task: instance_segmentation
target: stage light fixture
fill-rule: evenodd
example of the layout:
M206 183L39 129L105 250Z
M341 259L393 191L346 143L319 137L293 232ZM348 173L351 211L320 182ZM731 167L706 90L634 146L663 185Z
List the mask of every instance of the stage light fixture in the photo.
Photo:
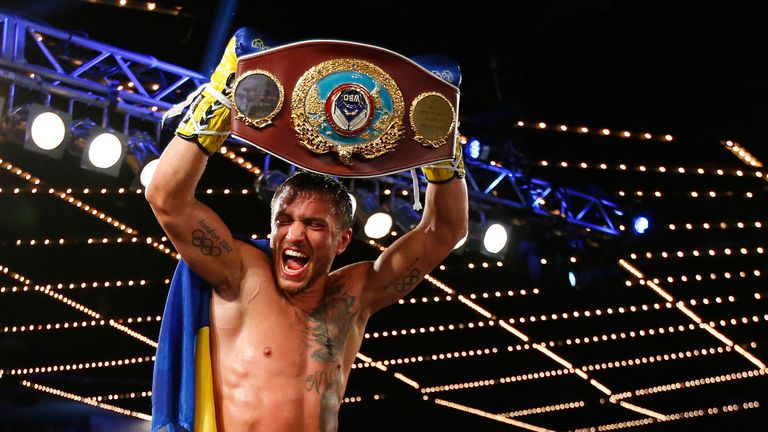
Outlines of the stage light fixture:
M509 239L511 230L508 225L496 222L489 222L483 233L482 242L483 247L481 252L486 255L494 257L503 257L509 244Z
M490 152L490 147L481 143L477 138L473 138L466 144L466 152L467 156L471 159L478 160L487 160L489 156Z
M117 177L120 173L121 165L127 153L127 139L124 134L108 129L99 127L95 127L90 130L90 135L86 144L81 161L81 167L85 169Z
M71 117L68 113L40 104L28 104L15 109L10 117L10 128L18 131L21 138L21 130L25 130L22 145L25 149L57 159L61 158L66 148L70 133Z
M578 282L577 276L575 272L573 270L569 270L568 273L568 279L570 286L575 288L577 286Z
M139 177L141 185L146 188L150 184L153 177L158 164L160 159L153 159L144 165L140 173Z
M153 175L159 161L160 153L155 146L155 142L147 132L138 130L130 130L128 137L128 150L129 154L126 158L126 162L133 171L139 174L131 186L135 188L140 186L147 187L151 181Z
M352 192L357 202L357 208L355 213L355 217L363 226L363 232L368 238L375 239L381 239L390 233L394 222L392 217L381 209L378 194L364 189L357 189Z
M633 229L636 234L644 234L648 230L650 226L650 222L648 218L644 216L636 216L633 221Z
M364 230L365 235L372 239L380 239L386 236L391 230L393 223L392 217L388 214L384 212L377 212L368 217L365 223Z

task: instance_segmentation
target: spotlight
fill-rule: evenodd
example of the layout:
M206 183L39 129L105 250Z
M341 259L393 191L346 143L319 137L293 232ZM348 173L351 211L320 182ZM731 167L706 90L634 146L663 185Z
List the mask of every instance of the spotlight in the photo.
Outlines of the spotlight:
M489 222L486 229L484 230L482 238L482 254L494 257L503 257L507 249L509 243L510 229L508 225L496 222Z
M649 219L644 216L636 216L633 221L633 229L636 234L643 234L649 229L650 225Z
M87 142L81 162L81 167L89 170L106 174L116 177L119 175L122 162L126 155L127 151L127 140L125 135L109 129L97 127L90 130L90 137Z
M490 152L490 147L486 145L482 145L480 141L476 138L472 138L468 143L466 149L466 153L469 158L477 160L484 160L488 159Z
M149 186L154 175L156 169L160 159L154 159L149 162L145 164L140 173L139 177L141 185L145 187L145 188Z
M568 270L568 279L570 286L575 288L577 286L577 282L578 282L576 274L574 271L570 270L569 272Z
M30 104L15 109L11 116L11 127L19 130L24 129L24 135L23 148L38 153L54 158L59 159L63 156L70 133L71 116L67 113L44 105L36 104Z
M116 131L98 126L91 120L86 118L73 123L71 130L73 137L73 144L69 150L77 155L82 150L81 165L84 169L117 177L119 175L122 164L128 152L128 140L125 135Z
M391 231L393 223L392 217L388 214L381 210L377 193L362 189L356 189L353 193L357 203L357 208L355 214L356 219L364 226L363 230L366 236L372 239L380 239L386 236Z
M139 173L138 178L134 180L132 187L138 187L139 184L147 188L153 176L159 160L160 153L155 146L155 142L147 132L137 130L133 130L129 132L128 143L129 154L125 160L134 173Z
M364 230L365 235L372 239L380 239L386 236L391 230L393 223L392 217L388 214L384 212L377 212L368 217L365 223Z

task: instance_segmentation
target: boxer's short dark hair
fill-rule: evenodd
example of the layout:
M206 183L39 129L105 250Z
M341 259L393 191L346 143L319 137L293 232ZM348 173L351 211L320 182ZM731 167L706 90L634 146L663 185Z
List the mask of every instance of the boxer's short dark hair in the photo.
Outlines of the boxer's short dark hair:
M340 232L352 227L353 220L352 205L348 189L340 182L334 178L326 175L305 171L296 171L289 177L276 189L271 202L271 211L274 216L275 207L277 200L283 196L289 200L293 199L301 194L314 194L324 196L329 200L331 209L335 214L338 230Z

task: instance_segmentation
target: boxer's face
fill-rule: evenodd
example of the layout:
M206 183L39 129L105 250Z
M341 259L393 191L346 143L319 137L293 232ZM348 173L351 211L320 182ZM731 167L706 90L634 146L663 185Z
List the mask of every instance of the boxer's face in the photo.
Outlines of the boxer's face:
M271 239L271 247L274 255L275 275L279 288L289 293L299 293L311 287L328 274L335 256L342 253L351 240L351 228L340 232L337 225L336 213L327 198L321 194L301 193L284 194L276 200L272 218Z

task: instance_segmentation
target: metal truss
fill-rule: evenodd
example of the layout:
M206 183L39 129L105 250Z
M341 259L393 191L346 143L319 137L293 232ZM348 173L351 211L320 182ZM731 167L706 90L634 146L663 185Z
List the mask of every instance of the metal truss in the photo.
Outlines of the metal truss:
M520 172L497 166L469 160L466 161L468 186L473 196L494 203L525 210L540 217L563 220L568 223L613 236L619 235L618 224L624 213L617 204L569 188L556 186L544 180L529 177Z
M469 192L471 208L484 209L503 207L514 208L524 216L528 215L555 223L564 223L575 228L582 228L587 232L594 232L616 237L621 233L618 227L625 216L624 211L615 203L568 188L553 185L545 180L529 177L518 171L469 159L465 161L466 177ZM411 184L410 175L402 175L385 177L383 181L395 183L402 188L408 188ZM420 181L422 186L427 185L423 177Z
M0 14L0 30L3 34L0 49L0 79L11 81L8 108L13 105L14 86L19 85L50 95L57 95L155 122L160 122L161 113L180 101L208 79L200 74L146 55L127 51L47 26L13 16ZM505 206L527 211L533 215L555 221L564 221L570 224L614 236L619 234L615 220L624 215L616 204L567 188L555 186L544 180L531 178L506 168L468 160L466 164L470 198L477 208L492 206ZM410 178L401 175L388 177L390 182L410 186Z
M54 94L149 120L159 120L162 113L209 79L199 73L159 60L151 56L127 51L58 29L10 15L0 14L0 31L2 38L0 49L0 79L4 78L12 82L8 103L11 107L15 85L20 85L49 95Z

